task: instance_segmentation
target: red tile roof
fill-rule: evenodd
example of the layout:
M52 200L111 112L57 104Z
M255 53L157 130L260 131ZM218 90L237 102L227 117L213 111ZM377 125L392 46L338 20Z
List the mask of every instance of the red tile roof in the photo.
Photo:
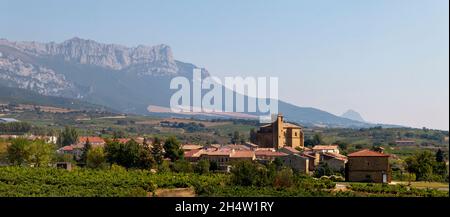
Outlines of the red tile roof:
M290 152L295 153L299 153L301 152L296 149L292 147L288 146L286 146L282 147Z
M360 151L354 152L348 155L348 157L389 157L390 155L385 154L378 152L366 149Z
M126 138L118 138L120 139L116 139L119 143L123 143L124 144L131 140L132 139Z
M256 156L263 156L278 157L287 156L288 154L286 153L273 151L265 150L256 150L255 153Z
M88 139L90 143L105 143L104 139L100 137L79 137L78 141L80 142L78 143L86 143L86 142Z
M347 160L347 156L342 155L340 154L328 152L322 154L333 158L335 158L341 160L347 161L345 160Z
M200 157L196 154L198 153L202 151L203 150L195 149L193 150L185 151L184 153L184 157L188 158L193 157Z
M182 144L182 149L185 150L196 150L204 148L202 147L204 146L193 144L184 144L183 146Z
M243 150L236 150L238 151L234 151L230 156L232 158L252 158L256 155L255 154L253 151Z
M62 150L65 151L72 151L73 149L73 147L71 146L66 146L62 147Z

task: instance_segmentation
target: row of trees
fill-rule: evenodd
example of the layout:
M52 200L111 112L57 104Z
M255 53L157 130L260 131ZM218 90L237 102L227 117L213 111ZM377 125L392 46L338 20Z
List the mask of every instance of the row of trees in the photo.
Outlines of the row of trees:
M183 159L184 155L180 142L174 137L167 138L163 143L161 139L155 137L150 147L145 140L143 145L138 143L134 140L131 140L125 143L121 143L117 140L114 139L107 142L104 148L98 147L92 148L88 141L87 141L82 151L81 156L78 161L91 168L100 168L108 164L116 164L128 168L148 169L164 167L164 158L168 158L173 162Z
M32 127L29 123L23 122L11 122L9 123L0 123L0 132L9 133L21 133L19 134L27 133L31 131Z

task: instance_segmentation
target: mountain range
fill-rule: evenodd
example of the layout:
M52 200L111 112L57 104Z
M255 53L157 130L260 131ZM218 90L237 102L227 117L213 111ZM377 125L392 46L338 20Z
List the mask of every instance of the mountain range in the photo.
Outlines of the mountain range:
M119 112L146 115L157 115L163 112L149 110L150 105L159 108L168 108L170 98L175 91L169 88L171 79L177 76L182 76L192 79L192 70L198 67L193 64L180 61L175 59L171 48L167 45L143 46L129 47L113 44L107 44L75 37L60 43L18 42L0 39L0 86L27 90L43 96L59 97L78 100L111 108ZM309 107L302 107L278 100L279 110L288 120L307 126L346 127L356 128L377 126L360 119L355 119L347 115L340 117L325 111ZM203 114L207 116L226 116L243 117L236 113L231 114ZM201 68L201 76L206 77L211 75L206 69ZM258 115L258 113L244 112L247 116Z

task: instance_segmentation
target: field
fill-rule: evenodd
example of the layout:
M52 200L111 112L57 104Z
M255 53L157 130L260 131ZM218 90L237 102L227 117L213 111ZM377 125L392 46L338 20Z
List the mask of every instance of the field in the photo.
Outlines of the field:
M230 174L212 174L202 175L191 173L153 173L147 170L128 170L114 165L111 169L97 170L77 168L71 171L53 168L7 167L0 167L0 197L59 197L63 196L80 197L88 196L103 197L136 197L159 196L215 196L238 197L264 197L268 196L285 197L322 197L339 196L343 197L360 196L437 197L448 197L448 191L441 191L433 189L419 189L402 185L393 185L350 183L349 190L343 191L336 190L336 184L328 180L316 179L305 176L296 176L292 187L280 188L268 186L259 187L255 186L237 186L230 183Z

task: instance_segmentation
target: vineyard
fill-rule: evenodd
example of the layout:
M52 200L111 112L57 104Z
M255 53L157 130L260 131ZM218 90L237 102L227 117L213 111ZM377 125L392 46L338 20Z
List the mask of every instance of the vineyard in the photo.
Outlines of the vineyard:
M149 171L143 170L126 170L122 168L114 168L107 170L76 169L72 171L52 168L36 168L14 167L0 167L0 196L7 197L21 197L25 196L38 197L46 196L55 197L64 196L77 197L144 197L152 194L157 188L175 188L197 186L201 183L205 185L209 185L216 186L220 185L227 178L220 174L204 175L174 173L158 174L153 174Z
M295 175L293 184L289 187L255 186L240 186L231 184L229 174L211 174L201 175L193 173L153 173L147 170L129 170L113 165L110 169L100 170L76 168L71 171L53 168L5 167L0 167L0 197L138 197L155 196L156 189L185 188L194 188L197 196L242 197L317 197L340 196L346 197L353 196L395 196L418 197L448 197L448 192L431 189L417 189L402 185L390 185L359 183L350 183L348 191L334 191L335 183L326 179L316 179L307 176Z

